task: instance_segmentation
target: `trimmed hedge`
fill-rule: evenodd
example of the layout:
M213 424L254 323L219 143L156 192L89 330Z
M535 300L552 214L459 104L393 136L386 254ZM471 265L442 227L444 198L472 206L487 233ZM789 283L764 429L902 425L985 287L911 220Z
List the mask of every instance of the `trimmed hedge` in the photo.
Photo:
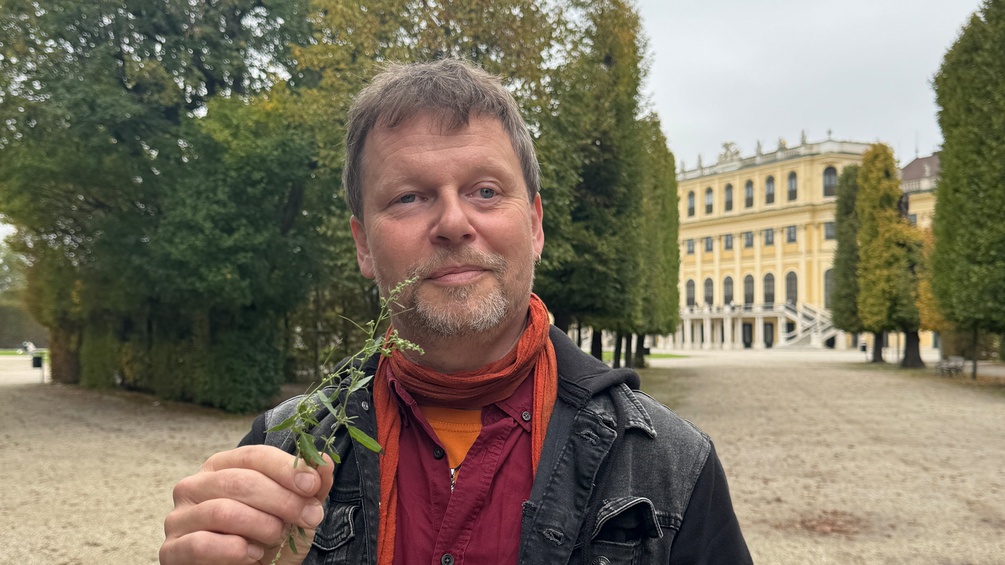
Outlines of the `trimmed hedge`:
M80 350L81 375L80 384L89 388L111 388L117 385L116 376L120 374L120 342L110 330L90 324L83 329Z

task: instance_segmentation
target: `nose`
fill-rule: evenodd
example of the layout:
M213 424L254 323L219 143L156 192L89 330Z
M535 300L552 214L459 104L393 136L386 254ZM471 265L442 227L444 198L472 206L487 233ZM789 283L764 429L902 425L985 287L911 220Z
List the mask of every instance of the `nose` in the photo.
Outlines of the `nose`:
M464 204L463 200L456 195L450 195L439 198L431 234L435 242L443 244L456 244L471 240L474 236L474 231L470 216L471 211Z

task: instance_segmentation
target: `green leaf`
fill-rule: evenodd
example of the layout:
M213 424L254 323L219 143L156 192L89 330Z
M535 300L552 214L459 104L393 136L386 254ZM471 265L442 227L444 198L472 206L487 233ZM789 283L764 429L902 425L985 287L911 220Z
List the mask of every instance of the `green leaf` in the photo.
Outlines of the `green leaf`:
M364 387L372 380L372 376L368 376L358 380L349 387L347 394L350 394Z
M298 415L294 414L280 423L273 427L267 430L267 432L275 432L293 428L296 424L297 419Z
M353 426L348 425L347 428L350 435L357 443L372 451L379 453L383 453L383 450L379 443L364 432Z
M293 553L295 554L299 554L298 548L297 548L295 540L295 537L291 534L288 538L288 542Z
M322 465L324 462L323 458L316 448L309 434L304 434L299 436L297 441L300 452L303 459L313 466Z
M323 391L318 391L316 395L322 404L333 414L337 413L336 409L331 402L331 399L325 395Z

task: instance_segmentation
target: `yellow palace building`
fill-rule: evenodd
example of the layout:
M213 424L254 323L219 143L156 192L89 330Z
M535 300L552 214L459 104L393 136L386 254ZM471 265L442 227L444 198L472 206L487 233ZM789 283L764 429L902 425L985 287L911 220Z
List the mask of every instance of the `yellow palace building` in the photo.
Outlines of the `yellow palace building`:
M681 325L673 338L673 347L680 349L757 349L794 345L846 348L850 339L832 325L828 309L833 257L836 244L835 209L837 179L845 166L858 163L870 144L829 139L809 144L803 135L800 145L789 148L782 139L775 151L763 152L759 146L754 156L742 157L734 144L726 143L715 165L680 170L678 177L681 259ZM913 162L905 168L903 185L906 193L910 182L910 210L920 225L930 224L938 166L937 155Z

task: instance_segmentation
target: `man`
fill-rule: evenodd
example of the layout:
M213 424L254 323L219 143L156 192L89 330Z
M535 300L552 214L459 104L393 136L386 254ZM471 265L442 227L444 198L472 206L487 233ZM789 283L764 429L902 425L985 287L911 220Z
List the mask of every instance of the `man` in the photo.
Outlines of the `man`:
M264 432L291 412L289 402L259 417L239 448L212 456L199 473L180 482L174 490L175 508L166 518L161 563L269 563L291 524L305 529L312 543L298 543L299 553L284 549L280 563L401 565L617 563L742 564L751 562L731 505L724 475L709 438L637 389L639 376L628 369L614 370L580 351L564 334L550 327L545 307L530 290L544 241L538 167L530 136L515 103L496 78L462 61L395 66L377 76L356 100L349 116L344 183L360 270L385 292L410 276L418 278L399 299L402 309L391 321L402 337L423 347L424 355L402 352L363 363L373 386L344 401L357 426L380 441L385 453L379 456L341 434L334 445L341 464L295 468L288 434ZM318 435L331 425L323 420Z

